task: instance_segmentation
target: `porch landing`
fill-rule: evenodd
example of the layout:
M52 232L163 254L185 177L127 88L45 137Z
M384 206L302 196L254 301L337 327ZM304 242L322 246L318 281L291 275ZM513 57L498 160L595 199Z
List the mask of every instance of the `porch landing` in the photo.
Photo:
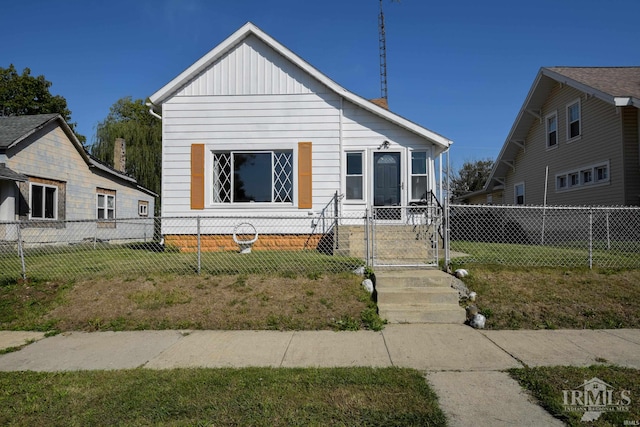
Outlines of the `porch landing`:
M390 323L449 323L462 324L465 320L465 311L459 304L459 298L458 291L451 286L455 278L448 274L437 269L405 269L375 268L375 282L379 314L381 318L385 319Z

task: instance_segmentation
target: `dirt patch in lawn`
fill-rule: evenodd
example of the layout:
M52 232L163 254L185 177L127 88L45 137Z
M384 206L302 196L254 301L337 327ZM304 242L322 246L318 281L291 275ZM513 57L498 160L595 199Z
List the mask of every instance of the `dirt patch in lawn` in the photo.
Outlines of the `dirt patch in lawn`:
M43 321L61 330L204 329L222 329L226 330L245 329L296 329L309 330L338 328L346 323L361 328L361 315L371 303L370 295L359 286L363 278L349 273L308 277L289 277L250 275L220 276L157 276L77 281L66 294L64 301L43 316Z

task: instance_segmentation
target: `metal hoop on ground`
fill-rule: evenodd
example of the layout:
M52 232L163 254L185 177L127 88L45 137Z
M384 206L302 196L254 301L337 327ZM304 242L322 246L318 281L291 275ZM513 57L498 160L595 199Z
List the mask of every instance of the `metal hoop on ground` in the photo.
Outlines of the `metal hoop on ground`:
M235 243L239 246L241 254L246 254L251 253L251 249L253 245L258 239L258 233L255 227L251 224L247 222L243 222L245 223L240 223L235 226L233 233L233 239ZM244 226L246 226L253 230L252 232L248 233L239 233L242 235L253 233L254 237L248 240L239 240L237 236L239 229Z

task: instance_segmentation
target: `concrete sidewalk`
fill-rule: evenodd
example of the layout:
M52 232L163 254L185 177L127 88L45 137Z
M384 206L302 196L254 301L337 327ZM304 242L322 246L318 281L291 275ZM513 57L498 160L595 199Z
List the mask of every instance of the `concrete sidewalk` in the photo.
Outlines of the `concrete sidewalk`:
M531 401L529 396L503 371L513 367L562 365L585 366L598 363L609 363L640 369L640 330L550 330L528 331L478 331L463 325L439 324L396 324L387 326L382 332L280 331L153 331L85 333L73 331L44 339L43 334L0 331L0 348L21 346L32 340L37 340L18 351L0 355L0 371L53 371L130 369L134 368L167 369L182 367L344 367L361 366L382 367L393 366L414 368L425 372L428 380L440 397L440 403L453 425L553 425L558 422Z

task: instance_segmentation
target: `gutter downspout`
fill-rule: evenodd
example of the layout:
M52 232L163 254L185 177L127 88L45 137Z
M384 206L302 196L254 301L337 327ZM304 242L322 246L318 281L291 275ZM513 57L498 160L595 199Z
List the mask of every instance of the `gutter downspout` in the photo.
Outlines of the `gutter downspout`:
M149 107L149 113L153 116L161 120L162 120L162 116L158 115L154 110L153 108L154 106L151 102L147 102L145 105Z

